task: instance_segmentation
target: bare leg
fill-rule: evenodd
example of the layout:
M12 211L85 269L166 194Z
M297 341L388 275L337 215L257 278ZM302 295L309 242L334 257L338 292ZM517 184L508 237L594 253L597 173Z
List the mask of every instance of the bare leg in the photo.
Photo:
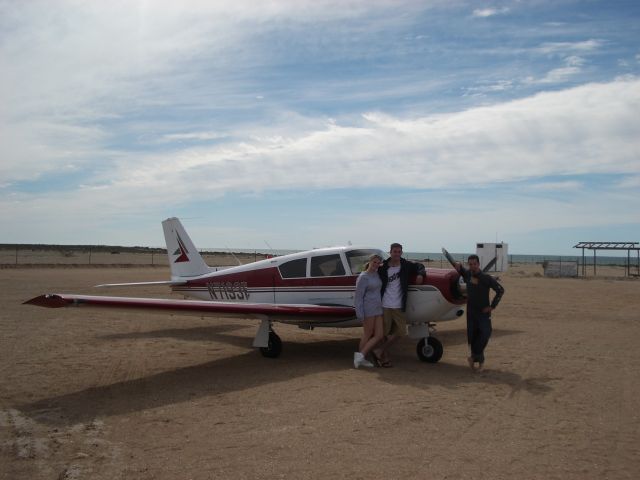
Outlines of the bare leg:
M383 350L382 356L383 360L388 362L389 360L389 351L391 346L397 342L400 337L396 335L390 335L386 337L386 340L382 348Z
M368 350L365 350L366 346L373 340L375 340L376 322L376 317L368 317L363 320L363 334L360 341L358 352L354 352L354 367L359 368L360 366L369 367L374 367L374 364L366 360L365 356Z
M368 340L363 343L361 339L360 346L360 352L366 356L372 349L382 341L383 337L383 321L382 316L371 317L371 322L372 330L371 335Z
M359 343L358 351L366 355L366 352L362 351L367 343L375 333L376 322L375 321L376 317L366 317L363 321L363 333Z

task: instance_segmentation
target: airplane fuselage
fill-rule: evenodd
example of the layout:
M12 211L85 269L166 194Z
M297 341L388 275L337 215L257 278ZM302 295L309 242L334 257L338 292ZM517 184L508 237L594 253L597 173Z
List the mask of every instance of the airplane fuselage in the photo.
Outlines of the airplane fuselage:
M185 296L201 300L246 303L303 304L353 307L356 280L368 256L373 253L383 254L378 250L369 248L347 247L332 247L293 254L212 272L190 279L179 285L173 286L172 290ZM406 313L409 324L419 324L457 318L461 313L464 300L457 291L458 273L449 269L428 269L426 278L420 286L411 278L408 296ZM347 319L317 322L305 319L303 323L311 325L321 323L325 326L355 326L361 324L354 317ZM291 323L301 323L292 319Z

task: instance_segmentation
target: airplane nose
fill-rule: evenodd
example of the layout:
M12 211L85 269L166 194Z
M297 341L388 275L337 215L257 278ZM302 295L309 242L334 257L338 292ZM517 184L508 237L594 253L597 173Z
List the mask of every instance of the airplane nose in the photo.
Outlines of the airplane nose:
M461 297L466 297L467 295L467 287L462 277L459 277L456 283L456 290L457 294Z

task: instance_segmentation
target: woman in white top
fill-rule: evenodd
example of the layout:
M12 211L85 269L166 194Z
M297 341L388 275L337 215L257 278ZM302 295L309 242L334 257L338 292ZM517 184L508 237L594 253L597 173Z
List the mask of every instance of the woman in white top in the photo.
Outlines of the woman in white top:
M369 261L364 266L365 270L360 274L356 282L356 288L354 296L354 303L357 318L363 323L363 334L359 346L359 351L354 353L354 367L357 368L361 366L371 367L375 366L364 357L383 339L383 314L381 290L382 286L382 282L377 272L379 267L382 263L382 259L378 254L374 254L369 257Z

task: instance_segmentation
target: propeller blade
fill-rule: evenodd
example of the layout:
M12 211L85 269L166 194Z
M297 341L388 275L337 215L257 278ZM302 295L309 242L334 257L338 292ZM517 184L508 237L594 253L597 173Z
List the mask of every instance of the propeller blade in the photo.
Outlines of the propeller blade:
M445 248L442 248L442 252L443 254L455 269L456 266L456 262L453 258Z

